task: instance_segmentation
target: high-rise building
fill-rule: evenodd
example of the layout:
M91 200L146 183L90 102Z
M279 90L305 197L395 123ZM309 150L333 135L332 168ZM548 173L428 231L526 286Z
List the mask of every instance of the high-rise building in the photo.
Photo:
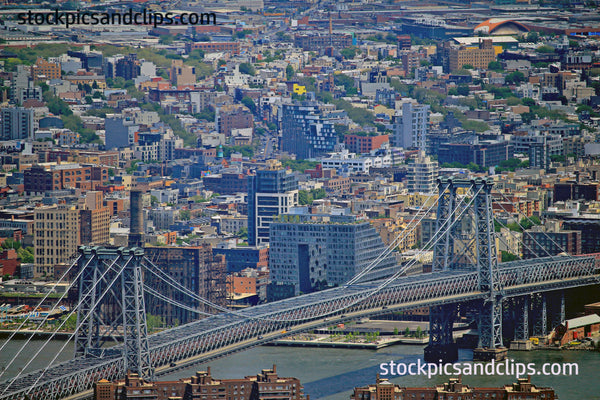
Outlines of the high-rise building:
M11 107L1 109L0 136L0 140L8 140L31 139L33 138L34 128L34 110L21 107Z
M254 129L254 119L252 114L248 108L242 105L224 105L217 108L215 114L215 130L223 134L227 137L231 136L233 130L240 129Z
M105 121L105 135L106 149L110 149L128 147L132 145L136 142L136 134L140 131L140 127L132 118L124 116L120 114L107 114Z
M530 166L532 168L539 168L546 169L550 167L551 160L552 156L563 156L563 139L558 135L537 135L532 137L536 140L530 143L528 151Z
M144 225L143 192L139 190L130 190L130 231L128 241L129 247L142 247L144 243Z
M438 176L438 162L433 160L422 151L421 151L415 161L408 165L407 183L408 191L412 193L429 193L435 191L437 186L436 184L436 180Z
M282 107L282 128L281 149L290 153L295 154L298 159L313 158L333 151L337 142L337 137L334 127L334 123L330 120L324 117L316 102L305 101L291 104L284 104Z
M545 226L532 226L531 229L524 231L522 239L523 243L523 258L528 259L542 257L553 256L565 252L570 255L582 254L582 232L575 230L560 230L560 221L548 221Z
M442 164L457 162L461 164L466 165L470 163L474 163L485 168L498 165L502 161L508 160L513 157L513 147L507 140L479 140L478 137L475 137L467 143L443 143L439 145L438 154L438 162Z
M269 160L267 170L258 170L255 175L248 175L248 243L253 246L263 244L269 242L269 225L277 215L287 213L291 207L298 205L298 183L296 177L288 170L283 169L280 162L275 160Z
M307 208L296 208L289 213L281 215L270 226L269 268L273 284L294 286L294 295L345 283L372 263L384 251L385 246L380 236L370 223L347 213L325 214L309 214ZM372 271L365 275L364 280L382 278L393 274L396 264L394 255L388 255L381 260Z
M402 114L395 116L394 133L392 137L392 145L404 148L416 148L425 152L427 136L430 105L417 104L410 102L405 102L402 106Z
M172 60L172 63L170 71L170 79L172 84L176 86L190 85L194 85L196 82L196 74L195 67L188 66L184 65L182 60Z
M66 262L72 256L76 254L78 246L81 244L80 225L80 211L76 206L71 205L60 204L56 206L38 208L35 212L34 219L35 223L34 236L35 260L36 268L41 269L45 269L45 274L53 274L53 267L58 264Z
M225 257L221 255L213 255L211 244L204 244L199 246L179 247L165 246L144 248L146 257L151 261L165 274L171 277L184 287L203 298L211 302L222 306L226 306L226 268ZM198 314L192 312L163 301L149 295L146 301L147 313L164 317L166 324L185 323L198 319ZM150 281L150 286L154 288L167 297L197 310L207 312L213 312L210 308L176 289L170 284L152 274L146 274L146 279Z
M61 66L59 63L49 62L43 59L38 57L35 64L32 68L32 75L33 79L38 80L43 80L60 79L61 75Z
M116 63L114 76L121 77L127 80L132 80L136 78L140 75L140 63L137 58L137 54L133 53L126 56L120 59Z
M447 64L450 72L463 68L464 65L469 65L476 69L487 69L489 63L496 60L496 55L492 39L481 39L477 47L466 46L454 47L450 48L446 52L448 60Z
M80 211L80 240L83 245L101 245L109 243L110 208L103 206L103 193L100 191L88 191L83 205Z

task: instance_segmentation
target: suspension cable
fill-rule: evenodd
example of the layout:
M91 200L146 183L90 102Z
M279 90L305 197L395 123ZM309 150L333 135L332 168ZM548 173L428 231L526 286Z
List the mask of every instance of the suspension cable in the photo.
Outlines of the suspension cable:
M79 260L81 256L81 254L72 265L64 272L60 278L42 299L37 305L34 310L39 309L43 303L52 292L56 290L56 288L68 274L74 266ZM81 273L79 273L76 277L66 289L64 293L54 305L47 315L38 325L35 330L35 332L45 323L49 316L51 312L55 310L57 306L63 299L69 291L73 283L77 280ZM12 332L7 341L3 343L0 347L0 353L11 340L17 333L27 322L30 318L32 314L28 314L26 317L17 328L17 329ZM4 374L4 370L0 372L0 378ZM23 347L29 342L27 341Z
M16 376L12 379L4 390L0 395L3 395L8 389L20 376L31 363L41 352L54 337L58 331L62 328L67 321L74 313L79 308L81 303L79 302L76 307L73 308L61 324L56 328L52 334L44 343ZM120 257L117 257L113 262L111 266L105 270L101 276L83 298L90 296L104 276L109 272ZM128 264L133 257L134 256L130 256L129 260L125 263L123 265L113 279L109 286L103 292L98 301L100 301L110 289L124 268L124 266ZM38 378L37 383L41 377L54 362L58 356L64 349L69 342L66 340L64 344L44 370L44 371ZM90 310L82 320L82 322L88 319L95 310ZM14 362L18 354L16 354L7 366L6 369ZM78 331L81 325L78 325L73 333L74 336ZM36 385L34 384L30 390Z
M200 311L182 303L180 303L168 297L163 295L160 293L149 287L145 287L144 292L152 295L170 304L185 310L199 314L207 316L211 316L215 314L212 314Z
M378 256L375 260L371 261L369 265L348 281L345 285L351 285L355 283L377 266L384 259L405 239L414 231L415 231L423 219L430 213L433 208L439 201L439 196L420 218L415 224L415 218L413 218L409 224L410 227L412 223L412 228L403 230ZM429 195L423 204L426 205L436 192L430 192ZM449 188L450 184L448 183L442 191L442 193ZM420 209L415 217L418 216L421 211Z
M532 240L544 251L545 251L548 256L553 257L554 255L552 254L545 248L532 236L531 235ZM525 245L529 251L530 250L535 257L536 258L540 258L542 257L536 253L532 248L525 244L521 237L521 243L522 243L524 247ZM512 234L512 230L506 225L500 221L497 221L499 224L508 229L511 234ZM508 213L508 211L500 204L498 204L504 211ZM523 229L523 234L525 230L519 223L518 223L517 223L520 228Z
M551 240L554 245L556 245L559 249L570 257L572 257L572 256L546 232L542 230L542 232L547 238ZM525 214L517 207L517 209L518 213L525 217L532 225L536 225L536 224L530 217ZM498 192L504 199L512 203L502 192ZM525 230L521 225L519 222L517 222L521 228ZM507 213L509 211L507 211L503 208Z

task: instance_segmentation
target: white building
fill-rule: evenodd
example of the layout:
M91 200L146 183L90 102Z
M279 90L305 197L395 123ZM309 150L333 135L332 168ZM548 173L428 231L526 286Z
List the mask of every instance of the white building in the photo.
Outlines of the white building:
M354 153L351 153L347 150L343 150L338 153L331 153L330 157L321 159L322 169L335 169L340 174L368 174L371 167L377 168L388 167L392 165L392 154L362 156L358 156Z
M430 193L436 191L436 180L438 176L438 161L432 161L430 157L425 155L424 151L421 151L418 158L413 163L408 165L407 185L409 192L416 193Z
M393 146L405 148L416 148L423 151L426 151L426 140L428 128L430 106L409 102L402 103L402 113L395 115L394 133L391 138Z

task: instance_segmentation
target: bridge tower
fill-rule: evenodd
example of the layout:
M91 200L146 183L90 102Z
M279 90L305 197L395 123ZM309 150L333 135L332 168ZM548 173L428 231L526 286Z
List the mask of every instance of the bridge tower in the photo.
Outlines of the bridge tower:
M147 379L153 379L153 369L151 363L148 342L142 271L143 248L111 248L82 246L79 250L82 256L77 263L81 274L78 284L80 305L77 316L77 326L75 338L75 355L101 358L107 355L114 355L117 351L124 357L124 372L132 371ZM107 346L110 339L117 341L116 336L123 336L122 351Z
M501 359L505 357L507 351L502 342L502 302L503 294L498 275L498 264L495 240L491 192L494 183L489 179L477 178L471 180L447 178L438 180L439 196L436 229L440 236L434 246L434 253L432 267L433 271L446 271L464 269L469 269L478 271L479 289L488 295L480 306L478 329L479 329L479 345L474 354L475 359L488 360L492 358ZM457 306L443 305L430 308L430 340L425 352L425 359L429 362L452 362L458 360L458 349L452 338L452 326L457 314ZM458 247L471 256L471 260L464 260L467 256L455 254Z

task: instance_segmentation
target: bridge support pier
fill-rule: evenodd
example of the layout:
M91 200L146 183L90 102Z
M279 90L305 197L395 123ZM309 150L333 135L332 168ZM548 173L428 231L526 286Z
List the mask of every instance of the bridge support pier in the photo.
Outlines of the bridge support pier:
M458 360L458 346L453 340L453 324L457 314L457 304L451 304L447 305L430 307L429 345L424 349L424 358L426 362L437 363L441 361L443 363L450 363Z
M499 361L505 359L507 354L507 348L503 346L502 339L502 296L497 296L491 299L484 300L481 310L478 327L479 335L479 344L478 348L474 349L473 358L476 361L489 361L494 360Z
M533 336L540 337L546 337L547 333L547 299L545 293L538 293L533 295L534 304L533 305Z
M529 295L519 297L514 299L514 316L515 320L514 339L510 344L510 350L532 350L532 344L529 340Z
M116 332L121 332L124 344L122 355L124 359L125 371L132 371L147 379L153 377L153 370L150 359L147 330L142 271L141 266L144 253L142 249L86 247L82 246L79 250L81 254L78 267L82 270L79 282L79 307L77 317L77 333L75 339L75 356L89 356L102 357L107 353L115 350L103 347L103 343Z
M565 321L565 299L564 292L565 291L561 290L557 292L553 292L553 295L551 303L552 305L552 325L550 329L554 329L563 322Z

